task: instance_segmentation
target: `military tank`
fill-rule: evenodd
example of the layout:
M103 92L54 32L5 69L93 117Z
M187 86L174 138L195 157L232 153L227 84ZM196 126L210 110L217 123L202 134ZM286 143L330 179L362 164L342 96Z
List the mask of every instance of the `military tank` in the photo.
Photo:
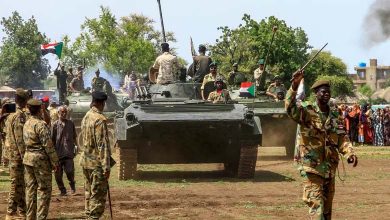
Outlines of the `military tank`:
M227 174L241 178L250 178L254 176L257 157L257 150L262 140L262 136L259 118L245 106L241 104L211 104L200 100L200 83L176 83L166 85L152 84L148 90L141 90L148 93L135 101L115 118L115 133L117 140L117 149L119 156L119 180L133 179L137 177L137 164L156 164L223 163Z

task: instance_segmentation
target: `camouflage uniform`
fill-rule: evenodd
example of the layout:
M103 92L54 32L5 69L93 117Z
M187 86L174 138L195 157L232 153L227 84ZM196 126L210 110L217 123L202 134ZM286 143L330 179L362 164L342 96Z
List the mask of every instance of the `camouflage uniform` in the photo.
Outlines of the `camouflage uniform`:
M80 79L76 77L74 78L73 79L70 84L72 88L75 88L73 89L79 92L83 90L84 90L84 80L82 79Z
M223 91L217 92L219 91L214 91L210 93L208 97L208 101L210 101L214 103L225 103L225 101L229 101L230 99L229 93L228 90L224 89L221 90Z
M58 110L57 108L51 108L49 111L50 118L51 124L52 124L59 119Z
M164 52L163 54L158 57L157 58L153 66L154 69L159 69L157 79L157 83L160 84L172 83L172 82L176 81L177 77L177 71L179 68L177 57L173 55L168 52Z
M87 113L83 119L81 125L83 140L82 152L80 160L80 164L83 168L85 183L85 211L89 218L94 219L98 219L103 215L104 211L108 187L108 182L103 174L105 172L110 170L110 160L111 152L109 142L106 118L96 107L92 107Z
M8 113L3 114L5 115L1 115L0 122L0 127L1 151L1 161L4 166L6 166L8 165L9 155L9 145L7 141L6 143L6 130L5 132L6 121L9 115Z
M201 86L201 89L204 89L205 84L208 82L213 82L217 79L215 78L222 78L223 80L223 76L219 74L216 74L214 77L212 73L208 73L210 74L205 75Z
M25 192L24 169L22 159L25 152L25 145L23 139L23 127L27 119L27 116L24 110L18 106L16 112L9 115L5 126L6 134L6 141L9 148L9 163L11 182L11 186L9 194L7 212L9 214L17 213L18 208L20 213L26 213Z
M52 167L58 165L58 158L52 143L49 129L46 123L37 116L32 115L27 121L24 126L23 135L26 147L26 152L23 159L23 163L25 166L26 195L27 211L27 219L46 219L48 216L52 190Z
M92 80L92 91L104 91L104 87L103 89L106 80L102 77L94 77Z
M284 85L285 84L281 84L278 86L275 84L277 83L273 83L268 87L267 92L272 94L275 95L276 95L281 92L283 93L283 97L286 93L286 89Z
M316 219L320 220L327 219L331 219L332 205L335 189L335 175L339 160L339 153L343 155L347 158L354 154L353 148L345 132L342 118L338 111L330 108L328 116L321 112L316 102L304 102L298 103L295 99L297 92L290 89L287 93L285 102L286 110L289 116L300 125L299 130L297 144L299 146L295 159L298 163L300 173L304 179L303 200L310 208L309 213L312 219Z

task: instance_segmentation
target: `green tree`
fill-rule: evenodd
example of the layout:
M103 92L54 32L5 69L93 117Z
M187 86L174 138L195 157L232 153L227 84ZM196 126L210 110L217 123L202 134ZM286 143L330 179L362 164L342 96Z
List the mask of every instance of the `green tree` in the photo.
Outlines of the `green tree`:
M336 98L342 95L352 95L353 93L353 84L352 80L345 75L346 76L340 75L322 75L317 78L319 80L326 80L330 81L331 87L331 92L332 92L331 96Z
M254 69L258 67L257 62L260 58L265 58L272 38L274 25L278 28L274 38L274 41L270 50L268 60L268 68L272 73L280 75L285 82L288 82L292 73L300 67L307 59L308 54L307 51L310 47L306 33L300 27L294 28L287 25L285 21L278 19L273 16L263 19L259 22L252 19L249 15L245 14L242 19L244 24L240 24L237 28L233 29L226 27L220 27L222 34L216 42L211 48L213 59L220 63L220 69L225 74L231 69L231 65L235 62L239 63L241 71L247 72L251 76Z
M155 30L153 26L154 22L153 20L142 15L132 14L126 17L123 17L118 21L108 8L101 6L101 12L98 18L88 19L81 25L82 32L72 45L64 40L64 61L70 64L81 63L83 59L86 59L88 65L92 66L98 64L103 64L106 69L118 73L123 73L133 70L139 72L146 72L153 63L160 50L160 46L162 37L160 32ZM170 42L176 42L172 32L167 32L167 40Z
M368 97L369 98L371 97L374 92L372 91L371 87L367 85L362 85L364 86L361 86L358 90L360 93Z
M41 80L45 79L49 70L48 67L48 63L47 59L41 59L40 45L49 41L43 33L39 32L35 18L32 17L26 21L15 10L9 18L2 17L1 24L3 26L3 30L6 36L2 40L2 45L0 48L0 72L3 76L7 77L10 84L15 87L34 88L41 88L42 86Z

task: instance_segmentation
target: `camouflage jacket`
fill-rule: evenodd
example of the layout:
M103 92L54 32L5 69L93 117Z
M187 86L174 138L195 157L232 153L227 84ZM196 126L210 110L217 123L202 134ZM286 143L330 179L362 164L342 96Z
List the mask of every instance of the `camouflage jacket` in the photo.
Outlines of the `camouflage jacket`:
M210 74L205 75L201 86L201 89L205 89L204 88L207 82L214 82L217 78L221 78L223 79L225 84L226 84L225 81L224 77L221 75L217 73L215 76L215 78L212 73L208 73Z
M6 122L9 115L8 113L4 113L6 114L1 115L0 120L0 136L2 148L2 156L8 159L10 155L9 154L9 144L7 140L6 142L6 130L5 132L6 126Z
M277 95L278 92L283 92L284 95L286 92L286 90L284 84L280 84L278 87L276 84L277 83L273 83L268 87L267 92L271 93L275 95Z
M95 91L105 91L103 89L106 80L102 77L94 77L92 80L92 90Z
M297 146L299 146L295 160L299 163L299 168L302 174L306 172L316 174L326 178L334 177L339 160L339 153L343 155L347 158L355 153L347 135L346 134L342 118L337 109L330 108L329 116L321 112L316 102L305 102L297 103L295 98L297 92L290 88L286 95L285 106L287 113L290 117L300 125L299 128L297 140Z
M105 170L110 170L110 164L111 150L110 148L106 118L96 107L92 107L86 114L83 119L81 123L81 129L83 141L81 148L82 154L81 152L80 164L83 168L88 169L93 169L97 167L101 167Z
M47 124L38 116L31 115L25 124L23 130L23 135L24 141L26 148L26 152L23 158L23 164L36 167L39 167L43 165L42 163L47 163L48 160L53 167L58 163L58 158L50 136L50 131Z
M163 84L176 81L177 75L177 71L179 68L177 57L173 55L168 52L164 52L163 54L158 57L157 58L153 66L154 69L158 69L157 83L159 84Z
M208 101L210 101L214 103L225 103L225 102L230 100L230 98L228 90L224 89L219 92L215 90L216 91L211 92L208 97Z
M23 127L27 119L27 115L23 108L17 107L16 112L9 115L7 119L5 127L6 139L9 149L9 159L13 161L22 161L24 153L25 153L25 145L23 139Z

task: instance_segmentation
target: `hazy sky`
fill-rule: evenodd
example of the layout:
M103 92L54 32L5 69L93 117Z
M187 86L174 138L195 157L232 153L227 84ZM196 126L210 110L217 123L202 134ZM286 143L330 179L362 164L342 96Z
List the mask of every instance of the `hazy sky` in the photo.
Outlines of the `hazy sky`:
M178 49L178 55L183 57L189 62L191 58L189 38L192 37L196 46L201 43L214 43L220 34L216 27L223 26L234 27L238 26L244 13L250 14L252 18L259 20L273 15L280 19L285 20L287 24L293 27L301 26L309 36L309 44L319 49L325 42L329 43L326 49L342 59L347 63L349 72L353 72L353 67L360 62L369 62L369 58L378 58L378 65L390 65L390 41L378 44L369 49L362 47L363 21L370 7L374 0L234 0L194 0L190 1L184 0L161 0L166 31L173 31L178 41L174 46ZM35 15L40 30L53 40L60 41L62 35L69 34L73 40L80 32L80 25L84 22L85 17L92 18L97 17L100 11L99 5L108 6L117 18L134 13L138 13L150 17L156 21L155 27L161 29L157 0L69 0L65 1L45 0L0 0L1 4L0 11L0 17L9 16L16 10L26 19ZM4 32L0 32L0 38L4 36Z

